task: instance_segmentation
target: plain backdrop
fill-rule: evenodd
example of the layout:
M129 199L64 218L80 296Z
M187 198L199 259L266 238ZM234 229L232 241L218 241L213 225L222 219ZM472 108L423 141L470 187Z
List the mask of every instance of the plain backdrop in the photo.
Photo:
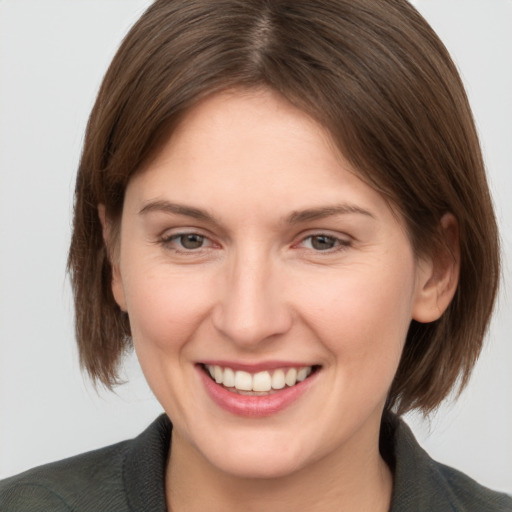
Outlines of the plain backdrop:
M130 383L118 388L115 394L104 391L98 395L80 372L74 347L71 296L65 270L75 174L86 121L103 74L126 30L149 4L149 0L0 0L0 479L31 467L135 436L162 410L147 388L134 357L127 359L124 372ZM415 414L407 417L422 445L437 459L458 468L488 486L512 493L512 305L510 296L512 278L512 2L508 0L417 0L414 4L425 15L451 51L466 84L480 133L502 234L504 276L498 308L483 353L470 384L457 403L448 402L427 422Z

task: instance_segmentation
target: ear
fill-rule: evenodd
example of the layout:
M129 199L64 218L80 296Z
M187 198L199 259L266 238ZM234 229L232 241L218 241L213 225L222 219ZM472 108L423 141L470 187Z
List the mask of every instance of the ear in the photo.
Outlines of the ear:
M122 311L127 312L126 303L119 265L119 243L118 236L114 235L111 221L107 216L105 206L104 204L98 204L98 214L102 227L102 233L106 251L112 270L112 278L111 287L114 298Z
M415 300L413 307L413 319L422 323L432 322L440 318L448 307L454 296L458 285L460 266L460 251L458 222L452 213L446 213L440 220L440 230L443 244L428 257L421 258L419 264L418 279Z

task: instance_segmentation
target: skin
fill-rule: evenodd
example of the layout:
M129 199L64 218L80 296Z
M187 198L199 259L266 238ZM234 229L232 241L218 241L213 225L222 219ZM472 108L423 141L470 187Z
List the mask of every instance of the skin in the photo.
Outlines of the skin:
M379 427L386 396L398 365L410 320L429 321L437 319L448 306L457 285L457 268L451 259L418 258L414 253L401 220L378 193L362 181L335 148L325 130L277 94L266 89L254 91L231 91L210 97L193 107L159 153L127 185L119 240L109 240L109 224L100 208L107 243L116 246L112 288L119 306L129 314L135 350L150 387L175 425L166 477L168 506L174 511L239 510L242 502L245 510L341 510L389 510L393 476L378 452ZM250 364L279 360L320 366L313 382L299 399L280 412L261 418L240 417L217 406L206 392L196 364L214 359ZM182 234L200 235L197 249L184 248ZM455 233L454 220L449 215L442 221L447 233Z

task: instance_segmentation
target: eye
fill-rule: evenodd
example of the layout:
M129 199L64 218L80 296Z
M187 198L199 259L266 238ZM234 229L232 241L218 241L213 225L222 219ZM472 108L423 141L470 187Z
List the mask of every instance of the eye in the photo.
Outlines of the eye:
M339 248L342 248L350 246L350 241L342 239L332 236L324 234L319 234L313 235L307 237L302 240L302 245L307 248L312 249L316 251L327 251Z
M195 233L180 233L167 237L165 237L162 241L163 244L171 248L178 250L182 250L191 251L203 248L211 245L208 238L202 235Z
M203 246L205 237L194 233L189 234L178 235L177 239L182 247L186 249L191 250L199 248Z

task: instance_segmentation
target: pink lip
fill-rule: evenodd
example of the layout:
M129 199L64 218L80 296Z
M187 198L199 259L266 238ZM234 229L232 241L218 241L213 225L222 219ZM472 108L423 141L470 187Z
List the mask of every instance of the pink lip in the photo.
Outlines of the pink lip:
M267 361L254 364L242 363L224 360L209 360L207 361L201 361L201 364L211 366L219 366L225 368L230 368L236 371L239 370L254 373L261 371L268 371L280 368L289 368L291 367L298 368L311 366L311 364L306 364L297 362L281 361Z
M254 418L268 416L280 412L300 398L316 379L318 372L315 372L305 380L291 387L288 387L268 395L260 396L251 396L243 395L230 391L218 384L207 375L203 368L198 366L199 373L206 390L211 399L220 407L229 412L236 415ZM235 366L240 369L240 364Z

